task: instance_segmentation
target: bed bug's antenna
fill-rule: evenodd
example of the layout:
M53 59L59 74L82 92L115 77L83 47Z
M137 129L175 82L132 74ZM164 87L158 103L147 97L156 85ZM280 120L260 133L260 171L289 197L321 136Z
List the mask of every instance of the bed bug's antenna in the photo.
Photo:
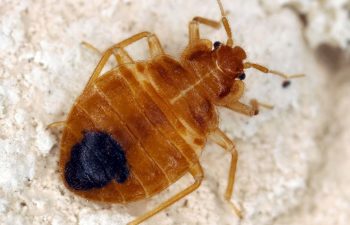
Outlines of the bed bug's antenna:
M280 71L272 70L262 65L254 63L249 62L245 62L244 64L244 68L246 69L253 68L257 70L266 74L270 74L278 76L284 79L284 80L288 80L292 79L305 77L305 74L300 74L288 75L281 72Z
M233 45L233 41L232 32L227 18L224 11L223 6L221 2L221 0L217 0L221 13L222 19L221 19L227 35L228 39L226 44L230 47L234 46Z
M281 77L286 80L304 77L306 76L303 74L287 75L281 72L275 70L271 70L264 66L259 64L249 62L245 62L244 64L244 68L246 69L253 68L258 70L264 73L269 74L275 75ZM232 47L234 43L231 29L222 4L221 0L217 0L217 2L219 6L222 18L221 20L226 32L228 39L226 44L227 46Z

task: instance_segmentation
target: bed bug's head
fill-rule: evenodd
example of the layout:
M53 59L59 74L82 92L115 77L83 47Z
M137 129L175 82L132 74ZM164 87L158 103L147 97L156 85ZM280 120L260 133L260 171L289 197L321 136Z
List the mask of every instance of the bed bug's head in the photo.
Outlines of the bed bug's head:
M213 47L213 56L216 63L217 68L232 78L237 79L243 80L245 78L244 69L244 61L247 56L243 48L234 45L232 32L227 18L224 11L221 1L217 0L220 10L222 16L221 20L226 32L227 36L227 40L226 44L218 42L214 42Z
M273 70L271 70L264 66L254 63L247 62L243 62L246 58L246 53L242 48L238 46L234 46L233 36L228 20L226 16L222 5L221 0L217 0L220 10L222 18L221 21L223 25L227 35L227 41L225 45L219 42L214 42L213 47L214 59L219 70L226 74L230 75L235 79L243 80L245 77L244 69L253 68L258 70L264 73L268 73L279 76L285 79L285 82L281 85L286 88L291 81L287 82L288 79L304 77L304 74L298 74L289 76L283 73Z
M229 76L235 79L239 79L242 80L245 78L244 69L244 62L243 62L246 58L246 54L245 52L241 47L237 46L231 47L227 45L223 44L219 42L214 42L213 56L216 63L217 68L224 73Z

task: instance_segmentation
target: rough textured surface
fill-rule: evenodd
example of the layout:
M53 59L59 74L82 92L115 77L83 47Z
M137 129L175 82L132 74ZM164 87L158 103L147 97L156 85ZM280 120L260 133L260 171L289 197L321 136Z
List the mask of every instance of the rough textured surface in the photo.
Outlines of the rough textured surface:
M350 37L349 4L344 0L336 1L237 0L223 2L228 12L236 42L247 50L249 59L288 73L306 73L307 78L293 81L290 87L283 89L279 78L254 71L247 72L247 89L244 102L254 97L274 105L274 110L261 110L261 114L254 118L248 118L220 109L222 128L236 141L240 154L234 200L240 204L245 214L242 224L347 224L350 219L349 165L350 149L350 129L349 104L350 70L343 65L349 64L349 41ZM210 18L219 18L219 10L214 0L198 1L89 1L11 1L0 1L0 203L0 224L123 224L190 183L189 177L185 177L158 197L127 205L104 205L88 202L73 195L64 188L57 171L59 132L45 130L46 125L53 121L63 120L74 100L80 92L99 59L98 54L79 45L82 40L88 41L102 50L114 43L140 31L147 30L157 33L166 51L173 56L178 56L187 43L187 23L193 16L204 15ZM237 219L223 201L229 158L219 147L209 144L202 156L202 160L206 175L204 183L197 191L146 223L155 224L239 224ZM202 27L202 35L214 41L225 40L224 32ZM145 41L128 49L135 58L146 58Z

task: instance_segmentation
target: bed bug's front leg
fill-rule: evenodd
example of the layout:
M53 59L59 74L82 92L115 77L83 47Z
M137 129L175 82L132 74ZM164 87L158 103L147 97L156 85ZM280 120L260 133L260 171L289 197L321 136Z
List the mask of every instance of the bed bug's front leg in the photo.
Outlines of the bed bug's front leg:
M209 26L214 28L217 29L220 27L221 23L218 21L213 20L201 17L194 17L192 21L189 24L189 42L190 44L194 43L199 40L200 40L199 24L201 24Z
M238 157L238 155L234 142L229 139L224 132L223 132L219 129L217 129L209 135L210 140L217 144L223 148L227 151L231 153L231 162L229 171L228 182L225 194L224 196L226 201L227 201L234 211L236 215L240 218L242 218L242 214L241 211L231 200L233 194L233 190L235 179L236 169Z
M247 105L238 101L232 102L225 105L223 105L223 106L232 110L239 113L243 114L247 116L254 116L259 114L259 108L262 107L269 109L273 109L273 106L268 104L265 104L260 102L255 99L251 99L253 100L250 100L250 106Z
M239 100L242 96L244 92L245 86L243 82L239 80L238 80L234 82L232 86L229 94L223 98L222 98L215 104L222 106L239 113L249 116L254 116L258 114L260 106L270 109L274 108L273 107L273 106L266 104L260 102L253 98L250 102L250 106L240 102Z
M253 100L250 100L250 106L247 105L238 101L232 102L223 106L232 110L239 113L249 116L254 116L259 114L259 110L260 106L264 107L268 109L273 109L273 106L259 102L255 99L251 99Z
M222 19L221 17L221 22L209 19L202 17L194 17L192 21L190 22L189 27L189 40L190 44L195 42L195 41L200 39L199 28L199 23L205 25L215 28L219 28L221 24L222 23L225 29L228 38L227 43L228 46L233 46L234 42L233 41L232 32L230 27L226 16L221 2L220 0L217 0L218 3L220 8Z
M202 168L202 166L198 163L190 168L190 173L193 177L194 179L194 183L182 191L161 204L152 210L139 217L131 222L128 223L128 225L135 225L139 224L158 213L164 209L178 201L195 190L200 186L203 179L204 175Z
M243 114L247 116L253 116L258 114L259 112L259 108L256 100L254 99L250 101L251 105L252 106L249 106L245 104L238 101L230 103L230 104L225 105L225 107L230 109L236 112Z

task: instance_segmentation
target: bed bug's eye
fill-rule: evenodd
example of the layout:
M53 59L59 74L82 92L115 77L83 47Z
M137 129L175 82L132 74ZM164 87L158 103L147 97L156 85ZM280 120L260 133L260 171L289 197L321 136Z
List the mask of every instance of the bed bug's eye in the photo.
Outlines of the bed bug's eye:
M218 41L214 42L213 47L214 45L214 50L220 47L222 43Z
M244 80L246 78L246 74L244 72L242 73L238 76L239 80Z

